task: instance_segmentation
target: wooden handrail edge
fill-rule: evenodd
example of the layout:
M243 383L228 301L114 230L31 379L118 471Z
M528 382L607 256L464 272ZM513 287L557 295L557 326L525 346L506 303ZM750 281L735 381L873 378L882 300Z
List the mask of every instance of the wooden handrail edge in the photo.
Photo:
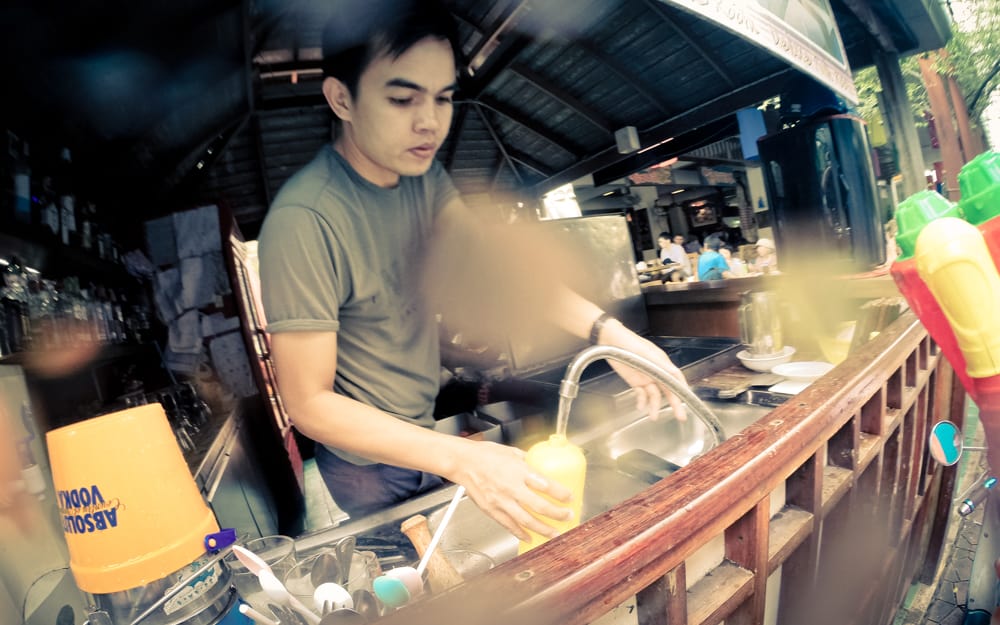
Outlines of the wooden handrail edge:
M469 623L584 623L631 596L677 566L765 498L807 460L876 393L883 389L887 380L877 372L894 371L902 366L927 333L913 314L907 311L882 333L802 393L674 474L573 530L450 591L419 602L382 619L383 623L440 623L444 619ZM917 381L922 384L938 362L933 356Z

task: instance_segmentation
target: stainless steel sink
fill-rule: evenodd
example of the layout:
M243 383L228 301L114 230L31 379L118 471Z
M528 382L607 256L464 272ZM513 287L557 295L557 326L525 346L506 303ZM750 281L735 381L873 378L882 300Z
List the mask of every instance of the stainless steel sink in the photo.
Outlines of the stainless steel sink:
M586 520L611 508L661 479L669 480L671 474L711 448L712 438L704 423L693 416L682 422L674 418L668 406L655 422L634 409L634 397L616 374L609 372L590 380L581 389L581 395L569 424L568 438L583 449L588 461L582 517ZM304 548L316 547L348 534L397 541L406 551L408 543L398 530L400 522L411 515L421 513L427 515L433 532L457 487L450 486L404 502L392 508L298 540ZM442 549L465 549L483 552L498 564L517 556L517 539L466 498L459 503L449 529L442 539ZM731 437L758 420L790 396L750 389L730 400L700 397L721 424L726 435ZM532 430L532 437L550 434L555 414L543 409L528 411L526 416L509 423L508 417L519 414L515 407L507 406L506 415L488 415L503 426L504 442L525 448L534 442L521 435ZM731 345L707 346L723 350L684 369L689 381L736 363L735 350ZM531 428L521 427L522 422L534 424Z
M480 510L474 502L466 498L460 502L448 527L441 540L440 548L446 551L454 549L479 551L489 556L496 565L517 556L518 541L512 534ZM620 471L612 464L596 463L589 457L582 512L582 520L587 520L610 509L622 501L640 492L649 486L649 482L627 475ZM444 512L444 507L440 507L428 516L428 524L432 531L437 527Z
M634 413L610 420L606 427L571 433L570 438L584 450L588 463L582 517L584 521L609 509L646 488L652 483L665 478L711 447L712 439L705 425L695 417L679 422L667 407L656 421ZM498 564L517 556L517 539L485 514L470 499L464 499L459 505L441 544L443 549L468 549L484 552ZM704 400L722 423L727 434L731 436L770 412L774 402L779 402L788 397L764 392L746 391L732 400ZM431 529L436 528L445 509L441 506L428 516Z

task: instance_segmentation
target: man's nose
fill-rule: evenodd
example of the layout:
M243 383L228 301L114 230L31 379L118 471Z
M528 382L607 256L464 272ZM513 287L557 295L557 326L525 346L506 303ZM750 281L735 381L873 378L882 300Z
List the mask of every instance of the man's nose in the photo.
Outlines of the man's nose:
M428 99L430 101L418 107L415 122L415 127L418 132L436 131L442 126L442 118L445 114L444 107L440 107L434 99Z

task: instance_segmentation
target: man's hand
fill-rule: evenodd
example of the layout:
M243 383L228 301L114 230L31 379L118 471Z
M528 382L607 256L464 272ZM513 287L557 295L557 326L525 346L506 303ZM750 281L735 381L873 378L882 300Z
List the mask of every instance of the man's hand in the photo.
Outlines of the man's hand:
M609 359L610 366L635 390L637 397L637 409L648 413L650 418L654 420L658 417L664 394L672 407L674 416L679 420L686 420L685 408L679 397L668 388L654 380L644 373L626 365ZM681 370L672 362L664 351L648 340L634 333L616 320L612 320L605 324L600 334L599 344L618 347L644 358L657 365L687 389L688 385Z
M461 451L462 461L453 480L465 486L470 497L486 513L522 541L529 540L528 529L547 537L553 537L559 533L541 517L562 521L570 519L573 512L568 508L552 502L549 498L569 505L571 494L569 489L533 471L524 460L525 452L519 449L490 442L462 441L469 445Z

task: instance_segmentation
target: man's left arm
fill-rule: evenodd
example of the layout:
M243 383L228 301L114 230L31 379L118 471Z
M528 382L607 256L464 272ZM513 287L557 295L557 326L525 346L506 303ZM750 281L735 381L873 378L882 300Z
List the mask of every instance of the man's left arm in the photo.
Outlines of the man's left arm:
M474 242L464 246L488 264L503 267L503 271L490 273L493 288L508 294L522 305L531 308L527 311L532 318L547 317L554 323L576 337L595 340L596 344L618 347L651 361L686 387L684 375L661 348L629 329L616 318L601 319L604 312L598 305L580 295L554 276L546 276L543 267L552 262L545 251L551 247L533 228L515 228L503 225L489 228L476 217L460 198L455 198L443 207L438 219L439 234L444 240ZM643 373L616 361L608 360L612 367L637 393L637 409L647 411L652 419L657 417L665 394L677 418L686 418L683 404L675 394ZM476 262L473 258L464 257L461 262Z

